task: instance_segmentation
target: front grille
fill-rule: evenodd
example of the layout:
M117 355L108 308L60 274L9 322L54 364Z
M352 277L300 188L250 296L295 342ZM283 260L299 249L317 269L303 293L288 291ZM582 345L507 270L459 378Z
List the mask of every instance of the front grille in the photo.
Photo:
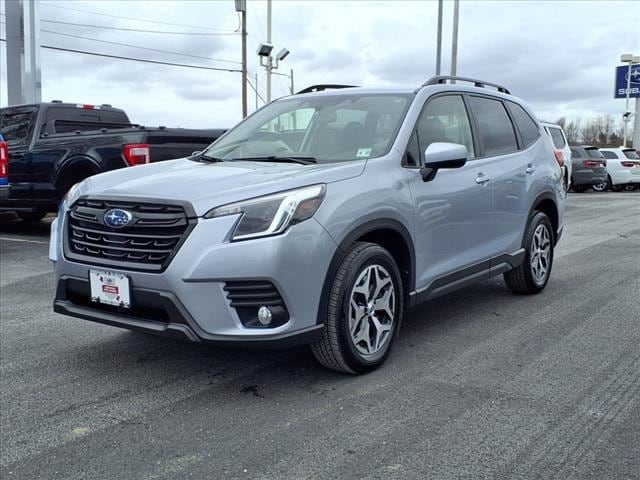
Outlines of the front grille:
M286 323L289 319L289 314L285 304L277 288L270 281L230 281L225 284L224 290L227 292L227 297L232 307L234 307L243 325L247 327L258 328L272 328ZM273 317L272 323L264 325L259 322L257 317L258 309L263 306L267 307L271 310Z
M183 206L157 203L145 203L92 199L79 199L69 211L67 236L65 244L68 256L98 265L113 266L136 270L151 271L160 271L165 268L194 224L189 218ZM130 212L133 218L128 226L118 229L113 228L105 224L104 217L106 212L115 207Z

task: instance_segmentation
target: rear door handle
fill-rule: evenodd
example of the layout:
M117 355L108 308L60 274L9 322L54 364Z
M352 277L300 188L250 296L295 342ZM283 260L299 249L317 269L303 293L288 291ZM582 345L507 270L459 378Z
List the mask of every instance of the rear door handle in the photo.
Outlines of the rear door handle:
M483 184L491 180L491 177L485 175L481 173L479 173L475 181L476 181L477 184Z
M525 171L526 171L527 174L531 174L535 172L536 168L531 165L528 165Z

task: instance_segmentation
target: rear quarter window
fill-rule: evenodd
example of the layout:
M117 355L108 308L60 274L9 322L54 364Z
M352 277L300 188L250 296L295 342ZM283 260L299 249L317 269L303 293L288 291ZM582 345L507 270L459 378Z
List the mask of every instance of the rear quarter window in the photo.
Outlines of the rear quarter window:
M558 149L562 149L566 146L566 142L564 136L562 132L559 128L551 127L547 127L555 148Z
M606 158L609 159L616 159L618 158L616 154L614 152L608 151L601 151L602 155Z
M0 133L4 138L7 143L14 144L20 144L24 143L29 139L30 133L34 120L35 120L36 110L0 114Z
M511 113L514 121L520 133L520 135L525 147L527 147L533 143L539 136L539 126L521 106L513 102L506 102Z

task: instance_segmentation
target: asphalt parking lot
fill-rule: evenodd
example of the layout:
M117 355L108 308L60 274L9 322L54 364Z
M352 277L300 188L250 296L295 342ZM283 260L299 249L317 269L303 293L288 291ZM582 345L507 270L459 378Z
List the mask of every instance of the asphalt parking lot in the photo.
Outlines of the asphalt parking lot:
M640 192L569 194L564 235L558 248L552 277L545 293L531 297L512 296L500 277L432 302L409 314L390 360L378 371L356 378L322 369L305 348L285 351L254 351L221 349L153 337L54 314L52 310L52 268L47 258L49 222L27 225L7 215L0 217L0 359L1 479L61 479L374 478L423 479L498 478L621 479L640 478Z

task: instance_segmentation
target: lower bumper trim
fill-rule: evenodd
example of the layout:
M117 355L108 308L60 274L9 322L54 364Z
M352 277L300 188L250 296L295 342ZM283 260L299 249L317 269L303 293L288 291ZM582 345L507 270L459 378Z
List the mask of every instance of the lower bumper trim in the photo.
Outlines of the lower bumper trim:
M202 332L197 334L189 324L159 322L111 313L76 305L66 300L56 299L54 303L54 312L99 323L122 328L200 343L205 343L228 347L257 348L261 349L276 348L286 348L313 343L321 339L323 324L296 331L272 335L249 336L239 335L213 335Z

